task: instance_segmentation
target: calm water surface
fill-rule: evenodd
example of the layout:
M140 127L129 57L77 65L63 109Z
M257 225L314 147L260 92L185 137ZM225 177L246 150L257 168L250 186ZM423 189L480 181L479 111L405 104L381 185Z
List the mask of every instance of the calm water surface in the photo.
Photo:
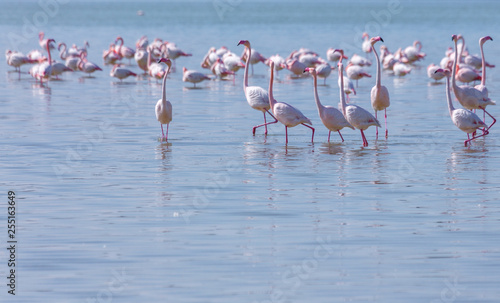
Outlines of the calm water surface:
M59 42L82 45L84 40L90 41L89 58L105 69L85 79L80 73L67 74L43 87L33 81L24 65L20 80L6 63L0 64L1 123L0 142L1 187L6 198L8 190L17 192L18 262L17 296L13 299L2 286L1 302L426 302L498 302L500 273L499 128L494 125L489 136L463 148L465 134L456 129L448 116L444 84L430 84L424 67L440 61L451 40L451 34L463 33L471 53L479 53L477 39L490 34L495 40L484 45L487 61L497 65L499 20L494 13L500 9L496 2L378 1L331 2L247 1L63 2L48 19L33 19L43 11L35 1L5 1L0 20L0 38L5 49L15 47L23 53L38 47L37 34L40 29ZM286 56L294 49L307 46L323 56L329 47L343 47L349 56L360 51L360 33L366 29L382 36L391 52L421 39L427 56L405 79L384 73L381 81L390 89L389 138L375 139L375 128L367 129L368 147L363 149L358 131L343 130L344 144L332 133L333 143L327 144L327 132L317 115L310 78L290 79L284 70L275 84L275 99L293 104L311 119L316 129L315 143L310 143L310 130L302 126L289 129L289 145L285 145L284 126L270 125L267 138L261 129L252 137L251 127L262 122L262 114L248 107L242 91L242 70L233 81L206 81L196 90L181 80L181 66L198 69L202 58L211 46L225 46L239 55L244 48L235 46L240 39L248 39L265 57L277 53ZM167 81L167 94L175 109L167 144L159 143L160 130L153 107L162 94L160 82L128 78L122 83L109 76L110 67L102 64L101 53L120 34L130 47L143 34L171 41L194 56L177 60L177 70ZM336 70L318 90L322 103L337 106L339 99ZM368 98L375 79L362 80L352 102L371 110ZM499 94L500 81L497 69L489 69L487 82L492 100ZM251 84L268 87L268 72L264 65L256 65ZM2 276L8 271L6 250L0 250ZM36 22L34 34L30 34L26 22ZM498 117L498 108L491 106L490 112ZM135 13L140 9L146 13L141 17Z

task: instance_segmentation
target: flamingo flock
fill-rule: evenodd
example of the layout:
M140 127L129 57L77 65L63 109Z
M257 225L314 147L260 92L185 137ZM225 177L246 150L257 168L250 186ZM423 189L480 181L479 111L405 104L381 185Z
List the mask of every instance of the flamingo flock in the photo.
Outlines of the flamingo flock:
M225 46L210 48L201 62L201 68L209 70L211 74L182 67L182 81L192 83L194 89L198 83L207 80L235 80L237 71L244 68L243 93L250 107L263 113L264 122L251 128L254 136L259 128L264 127L264 135L268 135L268 126L279 122L285 126L285 144L288 144L288 128L302 125L312 130L311 142L314 142L315 129L310 119L290 103L280 102L275 99L273 93L274 80L282 70L288 71L290 79L297 79L308 76L313 78L313 96L320 120L328 131L328 143L333 131L338 133L343 143L344 139L340 131L345 128L360 129L363 148L369 145L365 132L371 125L376 127L375 136L378 140L378 128L382 127L378 119L378 111L384 111L385 138L388 138L387 110L390 106L390 92L382 83L382 71L401 77L408 75L420 60L425 59L426 54L422 52L422 43L417 40L411 45L391 53L385 44L381 44L379 53L374 44L385 41L379 36L370 37L368 33L363 33L360 49L371 58L354 53L348 58L342 49L328 48L325 60L318 53L306 48L295 49L286 57L275 54L266 58L246 40L240 40L236 46L244 46L241 55L237 55ZM486 107L497 103L490 99L486 83L486 68L496 67L485 60L483 45L492 39L489 35L479 39L480 56L469 53L463 35L452 35L453 47L449 47L440 63L427 65L427 75L435 84L445 77L447 103L452 121L459 129L467 133L468 137L463 144L468 147L475 139L488 135L496 120ZM161 127L161 141L168 141L169 124L172 120L172 105L167 99L165 85L170 74L175 73L176 59L193 55L179 48L175 43L157 38L150 43L146 35L138 39L134 48L125 45L123 37L117 36L102 53L103 64L112 66L109 75L121 81L129 77L139 77L140 74L128 68L134 61L145 76L162 81L162 94L155 107L156 117ZM21 65L32 64L29 74L43 85L66 72L83 72L90 78L94 72L103 71L100 66L86 59L90 46L86 40L81 48L74 43L70 49L63 41L56 46L55 39L47 38L44 32L40 32L38 42L41 49L36 49L25 55L16 51L6 50L6 61L21 77ZM327 79L336 67L338 71L338 83L340 94L338 108L322 104L318 94L318 78L323 79L323 85L327 87ZM367 81L373 76L365 69L372 65L372 58L376 67L375 81L370 94L370 98L373 114L359 105L350 103L349 94L357 95L358 80ZM270 68L269 89L249 85L249 70L253 74L254 65L262 63ZM463 108L455 108L451 96L452 92ZM53 53L56 49L62 62L53 61ZM482 120L475 114L476 110L484 111ZM486 115L491 118L492 122L486 123ZM344 60L348 60L344 69ZM474 86L476 80L481 82Z

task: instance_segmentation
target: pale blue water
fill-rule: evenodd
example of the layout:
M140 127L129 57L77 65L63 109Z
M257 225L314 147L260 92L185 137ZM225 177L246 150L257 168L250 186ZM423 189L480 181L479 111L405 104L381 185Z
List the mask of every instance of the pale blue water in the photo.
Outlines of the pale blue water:
M0 21L2 47L27 51L38 48L37 33L42 30L59 42L82 45L84 40L90 41L89 58L105 69L90 80L75 72L42 87L31 79L24 65L20 81L5 63L0 64L1 125L0 146L1 187L5 202L9 190L16 191L18 225L17 296L8 295L4 277L0 297L2 302L420 302L498 302L500 273L499 128L496 124L486 138L476 140L470 148L463 147L464 134L454 127L447 112L444 84L430 85L425 68L430 62L439 63L451 41L451 34L463 33L471 53L479 53L478 38L490 34L494 40L484 45L488 62L498 65L498 2L379 1L329 2L249 1L59 2L46 20L36 1L4 1ZM392 104L388 110L389 138L376 140L373 127L366 132L370 147L362 149L359 131L343 130L344 143L333 133L330 145L314 105L311 78L290 80L284 70L275 86L275 99L292 103L311 119L317 135L311 145L309 129L299 126L289 130L289 144L285 147L284 126L272 125L266 138L260 128L254 138L250 129L261 122L263 115L247 106L242 90L242 70L235 81L207 81L196 90L182 81L179 70L167 80L167 94L175 109L167 144L158 143L160 129L153 108L161 93L161 84L129 77L123 85L109 75L110 67L102 64L101 53L120 34L130 47L141 35L172 41L194 56L177 60L177 65L200 70L201 59L211 46L225 46L239 55L244 48L235 44L245 38L266 57L279 52L283 56L300 47L309 47L324 56L328 47L343 47L349 55L360 51L360 33L366 29L382 36L391 52L421 39L427 56L407 77L399 79L384 73L381 81L389 88ZM336 105L339 99L336 70L318 90L323 104ZM352 102L370 109L369 94L375 78L361 81ZM488 69L487 83L492 99L497 99L500 82L497 69ZM269 76L264 65L257 65L250 82L267 88ZM6 278L8 254L1 249L0 273ZM3 242L6 246L6 207L2 207ZM27 22L38 22L31 34ZM498 117L498 109L492 105L489 112Z

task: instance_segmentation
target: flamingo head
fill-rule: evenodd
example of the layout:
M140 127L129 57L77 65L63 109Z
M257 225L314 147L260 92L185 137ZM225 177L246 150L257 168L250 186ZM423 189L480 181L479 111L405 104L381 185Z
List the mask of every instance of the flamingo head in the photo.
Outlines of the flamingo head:
M247 40L240 40L237 45L238 46L242 44L249 48L250 48L250 42Z
M308 73L312 75L313 75L314 78L317 75L316 70L315 68L307 67L306 67L303 73Z
M44 34L44 32L42 31L40 32L39 33L39 40L43 40Z
M120 36L118 36L115 40L114 44L115 42L115 44L119 41L121 40L123 43L123 38Z
M434 72L435 74L440 73L444 74L446 77L450 77L451 73L452 72L448 69L444 69L440 68L438 69Z
M362 38L369 38L369 36L367 32L365 32L362 34Z
M492 41L493 40L490 36L487 36L480 38L479 42L481 45L485 43L486 41L490 40Z
M344 51L341 49L334 49L333 53L334 52L338 52L342 55L341 56L339 60L340 63L343 59L348 59L348 57L344 55Z
M370 40L370 44L373 46L376 42L380 41L384 42L384 40L379 36L375 37L372 37Z
M50 46L50 43L53 43L51 42L55 43L55 40L53 39L48 39L47 42L47 48L50 48L51 44Z
M161 62L165 63L170 69L172 63L170 59L168 58L160 58L158 62L158 64L163 63Z
M66 45L62 42L58 44L58 49L60 52L61 47L64 45Z
M458 40L458 36L454 34L452 36L452 41L456 42Z

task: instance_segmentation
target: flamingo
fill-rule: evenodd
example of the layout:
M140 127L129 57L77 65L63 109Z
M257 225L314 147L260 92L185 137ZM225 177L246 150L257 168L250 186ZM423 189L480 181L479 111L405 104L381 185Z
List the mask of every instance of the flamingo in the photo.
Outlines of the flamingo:
M301 62L296 59L289 59L286 63L281 65L282 68L286 68L296 76L299 77L303 76L303 72L307 66L307 65Z
M482 71L481 82L480 84L475 86L475 88L479 91L480 91L483 96L483 98L488 98L488 91L486 85L485 87L486 75L486 68L488 65L485 61L483 46L484 43L489 40L493 40L490 36L486 36L479 39L479 42L481 54L481 61Z
M406 75L410 73L412 69L406 64L402 62L398 61L393 65L393 71L396 76L401 77Z
M236 74L232 71L228 70L224 64L224 62L220 58L212 65L211 69L212 73L221 79L227 77L228 75L232 75Z
M58 62L53 62L52 65L51 75L56 77L56 79L60 79L59 78L58 76L62 74L63 72L70 71L72 72L73 70L65 65L65 64Z
M441 72L437 72L438 69L442 69L441 67L436 65L433 63L431 63L427 68L427 73L428 77L435 80L436 83L439 79L440 80L445 77L445 74Z
M89 43L88 41L84 41L84 45L83 48L78 48L74 43L71 48L67 50L67 54L70 56L77 57L79 57L82 52L88 53L87 52L87 47L89 47Z
M245 68L245 65L238 56L233 54L234 53L227 53L223 56L222 60L224 64L227 69L233 72L237 72L240 68Z
M315 129L307 124L312 125L312 122L297 109L289 104L282 102L278 102L274 99L273 94L274 70L274 62L271 60L269 63L271 72L269 86L269 92L268 94L270 107L274 115L278 121L285 125L286 139L286 145L288 142L288 138L287 131L288 127L293 127L301 124L311 129L312 131L312 137L311 142L313 142Z
M7 64L14 67L16 72L17 70L19 74L19 77L21 72L20 67L25 64L29 64L37 62L37 61L31 59L19 52L13 52L7 49L6 54Z
M379 121L371 114L360 106L349 104L348 106L346 103L344 93L343 74L343 70L342 57L338 63L339 76L340 82L340 92L341 108L344 116L350 125L360 130L363 142L363 146L368 146L368 142L364 134L364 130L371 126L381 127ZM341 51L343 54L343 50L338 50Z
M303 54L298 57L298 61L305 65L307 66L305 67L314 67L317 65L322 63L319 58L318 56L311 54Z
M122 82L122 80L130 76L137 76L137 74L133 72L128 69L121 67L120 64L115 64L110 72L110 76L120 79L120 82Z
M155 107L156 117L160 123L162 132L162 140L168 141L168 132L169 124L172 120L172 106L170 102L166 98L166 83L167 77L171 67L171 60L167 58L161 58L158 62L159 64L164 63L168 66L165 74L163 78L162 89L162 98L158 100L158 101ZM167 125L166 135L164 134L163 123Z
M333 48L329 48L326 53L327 59L328 61L337 62L340 58L341 54ZM345 59L348 59L348 57L346 56L342 57Z
M192 54L184 52L173 43L164 42L164 43L166 46L166 51L167 57L173 61L174 68L172 69L175 70L176 63L176 59L182 56L185 57L192 56Z
M436 70L436 73L443 73L446 77L446 94L449 112L453 123L461 130L467 133L468 139L464 141L464 145L467 146L469 142L479 137L484 136L488 134L487 125L474 113L470 111L461 108L455 109L452 102L450 92L450 71L447 69L444 70L440 68L441 69ZM478 136L474 136L474 134L477 130L482 128L483 134ZM473 134L472 138L470 138L470 134Z
M355 65L362 66L371 66L372 62L368 59L356 54L353 54L353 55L351 58L350 62Z
M240 57L243 61L247 61L247 56L251 57L249 62L250 62L252 69L252 76L253 74L253 65L258 64L256 63L263 62L263 64L266 60L267 59L254 49L248 50L250 49L245 48L245 49Z
M321 61L323 62L321 63L315 67L315 71L317 75L317 77L325 79L324 80L324 85L326 85L326 78L330 75L332 70L334 69L329 63Z
M317 73L315 68L306 68L304 72L309 72L313 77L314 96L318 111L319 116L324 125L329 131L328 138L328 142L330 142L331 131L337 131L343 142L345 142L340 132L344 127L348 127L354 130L354 127L347 122L341 111L334 107L330 106L324 106L322 105L318 96L317 85Z
M346 67L346 73L349 78L353 80L356 80L356 88L358 85L358 80L364 77L371 77L371 75L366 72L361 66L355 65L351 63L349 63ZM343 58L341 57L339 61L342 61Z
M73 71L79 70L78 69L78 64L80 60L80 56L77 57L73 56L68 56L68 54L66 50L66 44L63 42L62 42L58 44L58 49L60 52L60 58L63 60L65 60L65 66L69 68ZM63 50L61 50L61 47L63 47Z
M211 47L206 55L202 61L201 66L203 68L210 69L213 64L220 58L217 54L216 52L217 50L215 47Z
M362 38L364 38L364 40L362 44L362 50L367 53L373 52L372 51L372 46L370 42L370 39L368 33L364 32L362 35Z
M381 73L380 60L378 54L375 49L374 44L379 41L385 42L380 36L370 38L370 44L371 42L373 52L375 56L377 63L377 69L376 82L375 86L371 89L371 105L375 112L375 117L377 120L377 112L383 110L384 110L385 124L385 134L386 138L388 137L387 120L386 108L390 106L390 100L389 93L387 87L381 85ZM378 127L376 130L376 136L378 139Z
M156 47L152 45L148 45L148 56L147 60L148 72L150 76L156 78L154 79L158 80L163 78L165 73L166 73L166 70L164 66L156 62L151 62L152 60L152 56Z
M27 55L28 58L34 61L42 62L46 60L48 60L47 59L40 50L37 49L35 50L30 51Z
M120 57L124 57L128 59L130 65L130 61L133 57L134 59L135 51L131 48L123 45L124 43L123 38L120 36L118 36L115 40L115 51ZM118 44L116 43L121 42Z
M183 67L183 82L189 82L194 84L194 87L196 87L196 83L202 82L204 80L211 80L211 78L204 74L200 72L193 70L188 70L187 68Z
M78 68L85 73L89 74L89 78L91 77L90 74L96 71L102 71L102 69L94 63L88 61L85 56L85 53L82 53L80 59L81 57L81 59L78 65Z
M481 77L477 71L471 66L465 63L463 59L466 57L464 55L463 57L465 46L465 41L463 36L458 34L457 38L458 40L462 40L462 44L460 46L459 60L458 62L456 74L456 80L457 80L463 83L469 83L474 81L481 80Z
M426 54L421 52L422 44L419 40L415 40L412 46L409 46L404 49L404 53L410 64L411 63L421 60L422 59L426 56Z
M484 113L489 115L493 120L492 124L488 126L487 131L496 123L496 119L485 109L487 105L494 105L497 103L489 98L485 98L481 92L475 88L466 85L458 86L456 83L456 74L458 58L457 43L458 39L457 35L452 35L452 40L455 45L455 51L452 74L451 84L455 95L458 100L463 107L469 110L476 109L480 109L484 111Z
M256 110L263 112L264 118L264 123L253 127L252 132L254 136L257 128L263 126L265 127L265 136L268 132L267 129L267 125L270 124L277 123L278 121L274 115L269 112L270 107L269 98L268 92L264 89L258 86L248 86L248 72L249 68L252 49L249 41L245 40L240 40L237 46L243 44L250 54L247 58L245 66L244 78L243 87L245 96L247 101L250 106ZM275 120L268 123L266 120L266 112ZM269 64L274 61L269 59Z
M52 45L50 45L49 39L45 38L44 40L44 35L45 35L43 31L42 30L39 34L39 45L40 45L42 49L47 49L47 45L50 49L54 49L55 47Z
M148 69L148 61L149 53L146 49L140 48L136 50L134 57L140 69L142 69L147 75Z
M116 64L116 61L121 60L122 57L115 51L115 44L111 43L109 46L108 50L106 50L103 52L103 56L104 64Z
M148 39L146 35L144 35L136 41L136 49L146 49L149 43Z
M48 81L52 73L52 60L50 50L50 43L53 42L55 43L54 39L48 39L46 43L44 44L48 53L48 61L46 61L42 63L36 65L30 69L30 73L35 79L40 80L40 84L43 84L43 79L47 79L47 81Z

